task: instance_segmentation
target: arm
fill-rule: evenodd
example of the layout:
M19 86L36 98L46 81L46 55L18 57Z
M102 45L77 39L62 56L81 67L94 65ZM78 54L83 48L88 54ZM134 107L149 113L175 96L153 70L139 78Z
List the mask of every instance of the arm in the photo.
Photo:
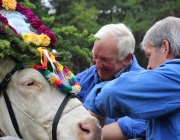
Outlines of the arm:
M179 108L178 102L180 102L179 83L176 76L174 71L167 69L165 73L161 68L160 70L146 70L138 73L136 72L131 72L125 73L119 78L107 83L102 89L100 93L96 97L92 99L90 106L85 106L90 110L96 114L103 117L104 116L112 118L117 118L122 117L126 115L132 117L130 118L145 119L154 118L171 112Z
M146 121L141 119L133 119L127 116L121 118L119 118L117 122L118 122L118 124L122 131L125 136L129 139L137 138L141 138L145 139L146 137Z
M117 122L112 123L108 125L105 125L102 129L103 136L104 140L120 140L127 139L140 138L144 138L145 140L146 134L146 122L144 120L138 119L131 119L130 117L126 116L125 117L119 118Z
M112 123L108 125L106 125L102 128L103 140L127 140L126 136L125 136L121 130L121 129L118 124L117 122L113 123Z

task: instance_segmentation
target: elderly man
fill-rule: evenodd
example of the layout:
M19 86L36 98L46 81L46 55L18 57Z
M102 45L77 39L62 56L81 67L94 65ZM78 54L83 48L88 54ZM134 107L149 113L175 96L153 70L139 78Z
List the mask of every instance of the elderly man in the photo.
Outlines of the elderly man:
M147 120L147 131L146 140L180 140L180 127L179 123L180 113L180 50L180 18L172 17L168 17L155 23L147 32L142 42L142 46L145 51L145 53L149 59L147 70L142 71L138 72L130 72L122 74L121 77L109 82L102 88L101 92L86 105L86 107L96 114L102 117L108 116L113 118L122 117L125 115L127 115L135 119L143 119Z
M102 27L94 36L98 38L95 42L92 50L93 54L93 59L94 65L88 69L82 72L76 76L82 88L80 93L78 95L82 100L86 104L90 98L88 98L89 94L95 91L91 91L95 85L98 85L98 91L95 92L98 93L105 84L111 80L120 77L122 73L130 71L140 71L144 69L139 66L136 59L134 55L135 40L129 28L128 28L123 24L109 24ZM134 120L129 117L125 117L121 118L112 119L108 118L106 122L107 125L102 129L104 140L125 139L135 138L140 137L145 137L145 132L146 126L144 120ZM121 133L121 134L114 132L118 129ZM119 87L121 84L119 82ZM115 130L111 129L114 128Z

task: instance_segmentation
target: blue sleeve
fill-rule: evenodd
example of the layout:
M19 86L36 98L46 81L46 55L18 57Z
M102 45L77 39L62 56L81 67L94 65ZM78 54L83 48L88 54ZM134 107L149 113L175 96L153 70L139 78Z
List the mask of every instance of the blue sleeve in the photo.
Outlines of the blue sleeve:
M106 125L110 124L116 122L117 122L118 119L114 118L116 119L106 118L105 126Z
M92 106L90 105L94 102L91 102L91 100L96 98L97 95L101 90L104 85L108 83L108 81L105 81L100 83L95 85L89 93L86 98L84 102L83 103L83 104L85 107Z
M99 80L97 75L95 66L94 65L92 66L88 69L76 75L77 80L79 83L81 87L81 90L77 95L81 100L83 102L85 101L86 97L94 86L98 83L98 79Z
M139 72L130 72L122 74L121 77L109 82L103 87L101 91L96 97L91 100L91 103L87 108L96 114L103 117L118 118L122 117L126 115L136 119L145 119L155 118L164 115L173 111L179 108L180 104L180 98L179 85L180 81L175 73L179 73L178 71L166 70L165 73L163 69L158 71L152 70L147 70Z
M123 133L128 139L137 138L145 138L146 136L146 122L144 120L138 119L132 119L129 117L126 116L118 119L118 123Z

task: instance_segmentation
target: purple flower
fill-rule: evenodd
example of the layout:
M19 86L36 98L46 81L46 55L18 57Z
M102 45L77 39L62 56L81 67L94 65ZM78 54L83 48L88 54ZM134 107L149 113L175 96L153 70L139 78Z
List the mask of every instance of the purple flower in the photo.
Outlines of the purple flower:
M53 30L51 30L45 26L43 25L41 25L37 31L39 35L40 34L43 33L47 35L47 37L48 35L51 40L50 46L54 46L57 41L57 39L53 32L51 31Z
M5 34L5 31L4 30L0 28L0 34Z
M49 31L48 27L44 26L46 25L41 25L37 31L40 35L42 33L47 34Z
M2 0L0 0L0 10L2 10Z
M35 16L35 15L32 11L28 10L27 9L25 16L29 19L30 23L31 21Z
M23 5L19 3L17 3L16 10L17 11L18 11L23 14L23 12L25 9Z
M0 14L0 22L1 22L6 25L8 25L8 21L5 17Z
M31 20L31 25L34 29L38 30L38 29L42 24L43 26L43 24L42 20L39 19L35 17L34 19L34 16Z

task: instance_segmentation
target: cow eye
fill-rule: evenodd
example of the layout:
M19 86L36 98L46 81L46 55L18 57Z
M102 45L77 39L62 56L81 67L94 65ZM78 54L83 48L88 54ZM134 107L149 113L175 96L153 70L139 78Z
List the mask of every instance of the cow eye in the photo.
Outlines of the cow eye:
M34 82L30 81L25 83L26 86L30 86L34 85Z

